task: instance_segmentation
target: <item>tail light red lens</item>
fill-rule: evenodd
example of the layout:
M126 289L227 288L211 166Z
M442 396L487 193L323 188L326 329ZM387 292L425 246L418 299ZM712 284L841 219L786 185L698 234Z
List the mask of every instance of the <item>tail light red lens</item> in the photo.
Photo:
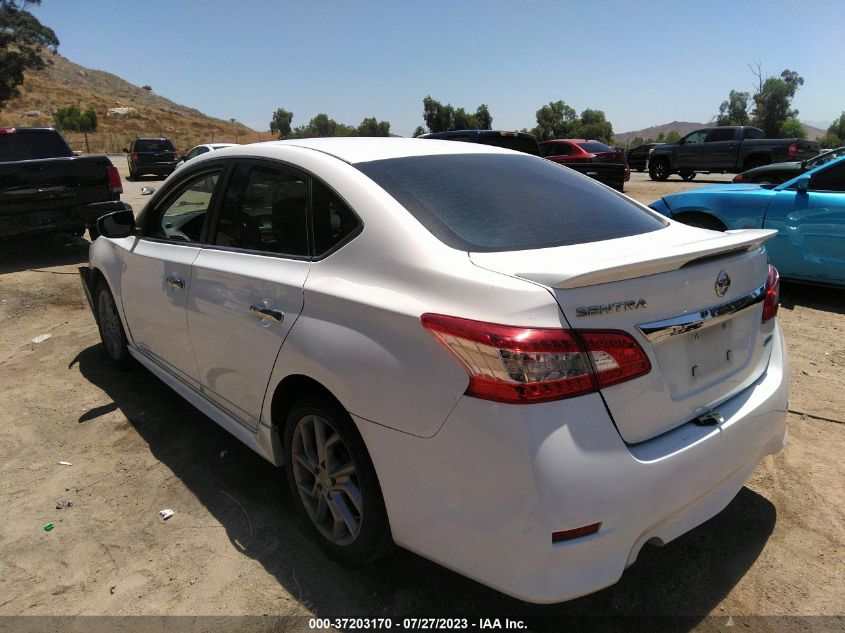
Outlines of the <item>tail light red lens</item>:
M766 323L777 315L779 304L779 274L775 266L769 265L769 270L765 288L762 322Z
M797 153L797 144L793 143L789 145L788 150L788 154L790 157L794 157Z
M422 324L463 364L471 379L465 395L499 402L519 404L551 401L577 396L648 373L651 365L639 344L627 333L612 331L573 331L555 328L531 328L507 326L436 314L426 314L421 317Z
M112 165L108 165L107 170L109 185L112 193L121 194L123 193L122 182L118 170Z
M16 128L0 128L0 134L14 134L17 132Z

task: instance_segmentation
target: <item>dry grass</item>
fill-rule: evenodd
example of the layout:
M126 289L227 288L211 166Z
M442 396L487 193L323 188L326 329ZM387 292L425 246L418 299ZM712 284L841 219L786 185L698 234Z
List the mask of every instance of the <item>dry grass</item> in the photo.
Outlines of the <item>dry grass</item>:
M43 71L27 74L19 97L10 101L0 113L0 127L52 126L52 111L74 104L82 109L93 107L98 114L98 129L96 133L87 135L91 152L119 152L134 138L148 136L165 136L171 139L178 148L187 149L197 144L209 142L232 142L247 143L272 139L270 132L258 132L241 124L208 117L198 111L172 102L160 96L133 85L111 74L83 68L59 56L52 56L53 63ZM134 118L107 117L108 109L116 107L136 108L138 116ZM75 151L85 151L83 134L64 134ZM39 111L41 116L25 117L24 112Z

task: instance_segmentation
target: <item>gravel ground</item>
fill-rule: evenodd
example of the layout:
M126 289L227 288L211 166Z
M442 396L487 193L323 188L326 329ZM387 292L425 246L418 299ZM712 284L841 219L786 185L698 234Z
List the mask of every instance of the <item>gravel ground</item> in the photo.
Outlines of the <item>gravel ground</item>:
M737 622L758 630L845 630L845 619L809 618L761 619L757 616L833 616L845 614L845 424L845 291L784 284L781 315L792 363L792 409L803 413L789 416L790 444L781 454L767 458L729 507L707 523L662 548L647 547L619 583L596 594L561 605L538 607L510 599L403 550L365 569L348 570L324 558L296 519L280 473L191 407L145 370L114 371L104 356L75 269L87 259L87 241L55 237L0 244L0 380L3 397L0 420L0 499L5 517L0 524L0 615L140 615L311 614L346 617L451 617L524 619L534 630L561 631L574 616L611 616L661 616L660 623L674 630L720 630ZM636 172L625 192L644 203L667 193L730 177L654 183ZM139 195L140 186L160 187L160 181L149 177L142 182L124 182L126 198L138 211L146 198ZM157 515L165 507L177 513L165 523ZM52 337L34 346L30 340L46 332ZM126 178L125 160L113 159ZM57 500L74 504L57 510Z

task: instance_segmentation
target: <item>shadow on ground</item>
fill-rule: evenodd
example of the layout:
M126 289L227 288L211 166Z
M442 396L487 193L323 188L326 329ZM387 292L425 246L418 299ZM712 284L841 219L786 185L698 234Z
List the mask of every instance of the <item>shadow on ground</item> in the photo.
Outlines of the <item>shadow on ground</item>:
M90 243L83 238L66 234L43 234L31 236L6 238L0 242L0 274L19 272L24 270L45 268L87 262Z
M769 501L745 487L725 510L710 521L664 547L647 546L617 584L598 593L566 603L547 606L531 605L505 596L403 550L363 569L348 569L324 557L294 513L294 505L284 483L283 473L249 450L192 407L142 367L115 372L98 344L82 351L73 361L86 379L107 393L150 447L151 453L178 477L226 529L233 548L261 563L293 597L322 617L447 617L523 619L533 631L544 631L579 630L654 630L657 617L660 630L689 631L729 593L758 557L774 527L777 511ZM82 414L80 422L96 424L98 415L112 409L102 407ZM227 495L240 501L249 517L249 522ZM228 451L225 459L219 459L220 449Z
M791 310L798 306L806 307L818 310L840 314L845 314L845 288L828 286L804 284L792 282L781 281L781 308Z

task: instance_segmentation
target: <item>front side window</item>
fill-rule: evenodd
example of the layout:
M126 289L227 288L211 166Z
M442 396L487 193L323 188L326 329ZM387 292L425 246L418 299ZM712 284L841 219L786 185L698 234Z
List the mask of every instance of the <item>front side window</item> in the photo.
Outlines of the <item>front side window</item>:
M620 195L571 170L553 162L522 155L461 154L410 157L359 163L354 166L384 189L436 237L446 244L459 250L483 252L533 249L601 241L659 230L666 226L663 222Z
M845 192L845 161L841 161L814 174L811 178L810 185L810 189L816 191Z
M240 164L235 167L222 201L222 207L215 234L215 244L220 246L294 256L308 256L307 217L308 178L292 169Z
M212 172L208 172L191 179L172 196L168 198L159 212L158 221L151 237L181 242L200 242L203 224L207 213L211 205L214 191L221 172L217 170Z
M684 143L687 144L698 144L703 143L707 135L707 130L700 130L692 133L685 138Z

